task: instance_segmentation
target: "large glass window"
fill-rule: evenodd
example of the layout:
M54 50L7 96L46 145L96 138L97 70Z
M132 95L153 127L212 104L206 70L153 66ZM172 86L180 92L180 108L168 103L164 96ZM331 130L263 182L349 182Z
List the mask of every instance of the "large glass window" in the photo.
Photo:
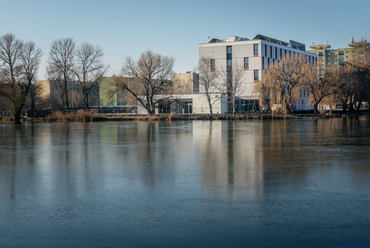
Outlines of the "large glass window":
M211 59L211 70L214 71L215 69L215 59Z
M254 81L257 81L258 79L258 70L254 70Z
M241 100L241 104L240 109L241 111L254 112L258 111L259 109L259 104L258 100Z
M231 46L227 46L227 52L228 54L232 54L232 47Z
M185 114L192 113L192 99L180 99L182 100L177 100L176 105L176 113Z
M158 112L159 114L164 113L170 113L170 101L168 100L163 100L159 102L158 107Z
M258 44L254 44L254 56L258 56Z
M249 67L249 59L250 58L246 57L244 59L244 69L248 69Z

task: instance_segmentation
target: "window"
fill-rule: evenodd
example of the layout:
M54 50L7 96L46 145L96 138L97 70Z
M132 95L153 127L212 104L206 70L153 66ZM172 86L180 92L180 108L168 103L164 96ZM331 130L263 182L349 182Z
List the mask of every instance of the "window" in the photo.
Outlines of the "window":
M250 58L246 57L244 59L244 70L248 70L249 68L249 59Z
M344 51L339 51L339 53L338 51L339 55L344 55Z
M354 55L351 57L356 58L356 56Z
M323 52L319 52L318 55L319 56L324 56Z
M346 56L347 60L350 56Z
M225 47L227 48L227 55L226 53L227 61L227 66L230 67L232 66L232 47L230 46Z
M266 54L268 54L267 45L265 45L265 57L269 56Z
M272 46L270 46L270 58L273 58L272 53Z
M262 69L265 69L265 63L264 65L265 60L264 62L264 57L262 57Z
M255 57L258 56L258 44L254 44L254 55Z
M326 58L329 60L331 60L331 57Z
M331 55L331 52L328 52L327 55Z
M254 82L258 81L258 70L254 70Z
M337 65L337 62L334 62L334 65Z
M347 51L346 49L346 53L349 53L348 49Z
M334 52L334 55L337 55L337 52Z
M212 72L215 71L215 59L211 59L211 70Z
M282 48L280 48L280 56L278 57L282 58Z
M352 53L355 53L355 50L352 50Z
M277 47L275 47L275 58L277 59L278 58Z
M331 65L331 62L326 63L329 65Z

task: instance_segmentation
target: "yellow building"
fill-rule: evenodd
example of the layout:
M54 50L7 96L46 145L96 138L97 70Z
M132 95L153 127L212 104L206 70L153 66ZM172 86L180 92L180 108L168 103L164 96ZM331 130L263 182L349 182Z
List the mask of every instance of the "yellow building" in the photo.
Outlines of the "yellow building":
M331 45L314 45L308 46L313 50L307 50L307 52L317 54L317 56L319 64L321 63L322 68L320 69L329 69L338 65L344 65L344 63L352 59L356 58L357 54L356 48L355 50L354 48L356 43L355 43L352 38L352 42L348 45L351 47L345 48L331 49Z

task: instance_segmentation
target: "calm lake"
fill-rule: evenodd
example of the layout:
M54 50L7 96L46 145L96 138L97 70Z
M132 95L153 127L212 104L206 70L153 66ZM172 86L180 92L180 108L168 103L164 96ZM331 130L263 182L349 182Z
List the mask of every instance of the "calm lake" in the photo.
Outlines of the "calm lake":
M76 123L42 123L15 125L8 123L0 123L0 247L223 247L370 247L370 122L367 116L358 118L338 118L318 120L198 121L149 122L141 121Z

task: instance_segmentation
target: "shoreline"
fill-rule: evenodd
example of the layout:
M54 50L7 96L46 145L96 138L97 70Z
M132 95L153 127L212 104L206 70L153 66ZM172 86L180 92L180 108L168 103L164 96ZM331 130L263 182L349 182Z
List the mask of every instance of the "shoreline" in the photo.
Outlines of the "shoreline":
M111 121L133 121L137 120L146 121L161 121L184 120L243 120L252 119L256 120L273 119L322 119L337 118L356 117L364 115L369 115L369 113L357 113L343 114L332 114L320 115L316 116L308 114L296 114L292 115L278 114L234 114L236 115L228 114L216 114L212 115L206 114L160 114L151 116L145 115L114 115L104 116L96 114L82 115L60 115L54 116L50 115L46 117L30 118L22 118L22 122L72 122L88 122ZM0 121L14 121L14 117L0 117Z

